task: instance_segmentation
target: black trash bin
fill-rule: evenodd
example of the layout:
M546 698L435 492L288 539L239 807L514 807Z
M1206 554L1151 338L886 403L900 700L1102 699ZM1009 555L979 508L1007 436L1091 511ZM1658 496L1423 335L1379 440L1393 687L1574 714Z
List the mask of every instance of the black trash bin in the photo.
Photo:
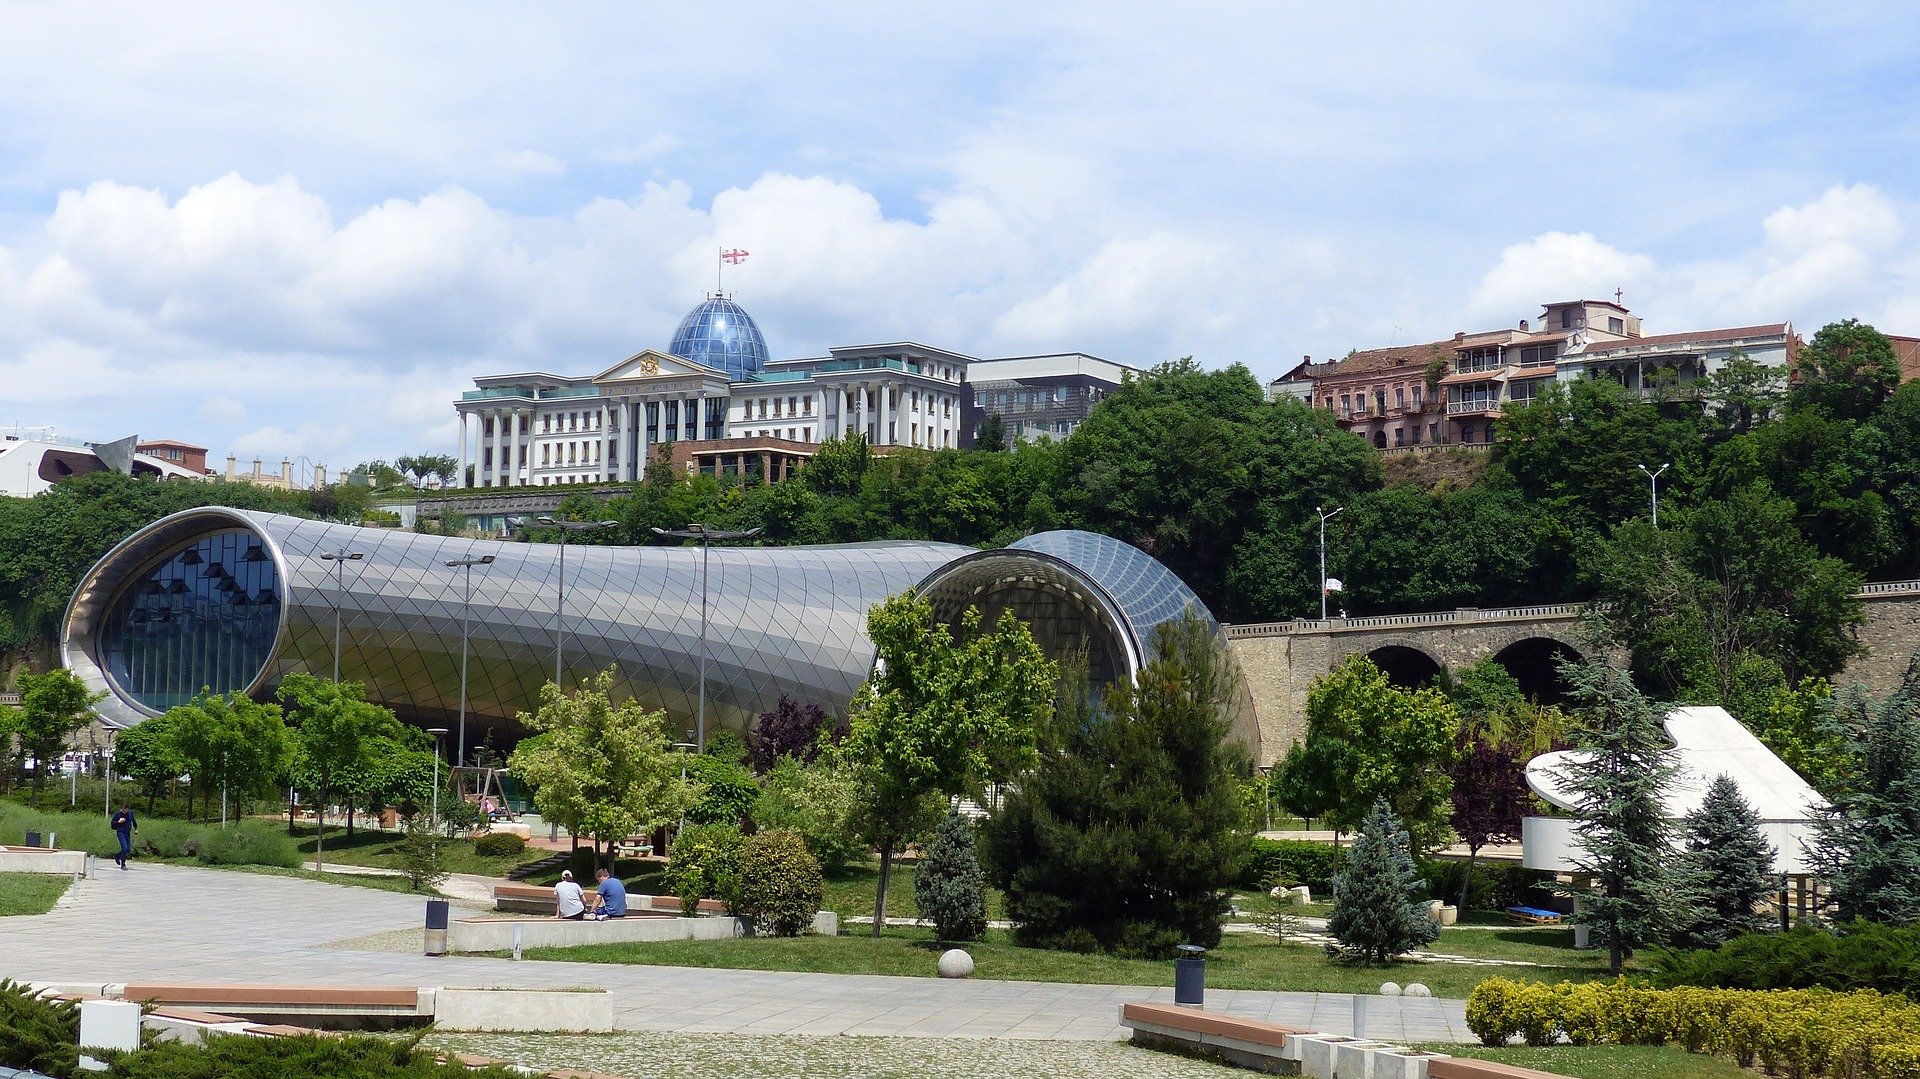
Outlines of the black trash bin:
M34 831L25 831L24 845L29 848L39 848L41 845L41 833Z
M449 910L449 901L436 899L427 901L426 912L424 953L429 956L444 956L447 952L447 945Z
M1205 978L1204 948L1198 945L1184 944L1177 947L1181 955L1176 961L1175 984L1175 1001L1177 1005L1199 1007L1203 1005Z

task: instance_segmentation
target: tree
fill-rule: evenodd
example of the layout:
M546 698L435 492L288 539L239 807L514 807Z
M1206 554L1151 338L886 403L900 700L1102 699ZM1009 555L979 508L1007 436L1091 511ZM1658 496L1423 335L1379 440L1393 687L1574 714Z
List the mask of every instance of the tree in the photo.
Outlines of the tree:
M1453 830L1469 849L1458 908L1463 914L1467 909L1478 851L1490 843L1513 842L1518 840L1530 800L1523 778L1524 763L1508 748L1476 737L1459 752L1450 768Z
M1739 719L1771 750L1826 798L1833 799L1847 788L1860 764L1851 740L1835 713L1832 684L1827 679L1809 676L1790 686L1778 665L1758 656L1748 656L1736 669L1734 691L1722 704Z
M1920 656L1910 662L1900 685L1885 701L1875 702L1853 689L1839 698L1838 709L1856 731L1860 758L1859 773L1816 823L1818 837L1812 851L1815 866L1831 883L1833 896L1848 917L1908 925L1920 919Z
M1033 758L1036 728L1049 715L1059 668L1041 652L1027 626L1007 610L990 632L982 629L979 609L969 606L956 627L935 621L929 602L908 591L872 608L867 629L879 652L875 673L857 692L850 710L850 730L841 750L853 768L864 830L882 856L872 933L878 936L884 923L892 860L900 845L934 823L941 803L956 796L978 793L988 783L1004 780L1026 767Z
M180 758L174 744L168 716L164 714L140 722L119 732L114 741L113 767L117 773L129 777L147 794L148 811L151 815L160 791L176 781L187 768L186 762Z
M1694 916L1691 923L1679 935L1686 947L1717 947L1739 933L1766 929L1767 919L1755 910L1773 888L1775 851L1760 832L1760 819L1744 799L1738 785L1727 775L1715 776L1700 806L1685 817L1685 850L1681 865Z
M1146 665L1132 685L1115 684L1098 696L1087 685L1084 665L1073 664L1059 686L1057 708L1042 728L1038 764L1011 785L1002 805L982 826L983 852L989 881L1006 892L1007 913L1022 944L1078 951L1101 949L1125 955L1165 959L1179 943L1218 944L1232 886L1244 865L1248 845L1239 788L1252 774L1246 753L1231 737L1236 680L1230 659L1211 626L1192 615L1161 627Z
M455 479L458 469L458 461L452 455L440 455L423 454L402 456L395 459L394 465L410 485L419 488L427 487L431 481L438 486L449 486Z
M672 750L663 711L648 711L630 697L616 708L611 701L615 673L609 668L575 691L563 692L552 682L542 686L538 711L518 716L520 724L539 734L521 743L508 762L514 775L534 788L534 800L543 818L557 822L574 834L592 836L596 854L626 836L665 824L693 803L693 786L680 776L681 760Z
M1796 405L1818 407L1842 419L1863 419L1871 415L1893 392L1901 380L1901 366L1889 340L1872 326L1851 318L1823 326L1800 352L1797 365L1802 381L1795 391Z
M1296 813L1322 817L1337 829L1349 832L1358 827L1377 798L1386 796L1419 845L1426 849L1443 844L1448 833L1451 781L1446 770L1453 757L1460 724L1456 711L1445 695L1432 687L1410 690L1393 686L1382 671L1364 656L1354 656L1314 683L1307 696L1307 737L1290 749L1280 766L1276 789L1283 803Z
M1713 405L1715 416L1726 429L1736 434L1744 434L1771 419L1783 400L1788 371L1782 368L1760 365L1741 349L1731 352L1722 367L1706 377L1704 388L1708 399Z
M915 902L923 918L932 920L937 941L962 942L981 939L986 929L984 875L976 853L973 825L956 811L950 811L937 827L914 874Z
M203 693L187 704L175 707L161 717L173 754L193 779L193 793L200 795L203 817L212 816L212 800L217 791L247 796L260 792L285 770L292 753L280 706L260 703L238 692L222 696Z
M1334 886L1334 908L1327 927L1347 958L1369 965L1390 963L1398 956L1439 937L1439 925L1429 916L1423 881L1413 860L1410 837L1395 817L1385 797L1376 799L1363 821L1357 840L1343 861Z
M806 764L819 755L822 736L836 734L825 711L815 704L802 705L783 693L773 709L760 715L755 723L749 757L755 771L763 774L773 769L781 758L792 757Z
M979 431L974 440L974 449L992 452L1006 450L1008 441L1006 424L1002 415L997 412L989 412L982 421Z
M781 759L764 777L751 817L759 830L787 829L801 835L827 875L836 875L869 853L858 826L858 794L849 768L830 754L808 765L790 757Z
M1635 687L1627 671L1600 660L1562 663L1561 670L1580 709L1575 714L1574 742L1581 751L1556 776L1574 803L1576 854L1572 870L1581 907L1576 920L1592 929L1609 949L1611 971L1617 976L1635 947L1663 939L1676 917L1672 859L1673 831L1662 796L1677 772L1660 710Z
M105 693L93 693L69 670L57 668L44 674L22 673L18 679L22 699L17 718L18 737L23 753L35 758L33 802L38 805L48 770L68 749L73 736L91 721L91 706L104 697Z
M293 722L291 775L295 786L309 793L316 809L316 868L323 868L326 807L336 798L350 793L352 780L368 768L381 740L399 740L401 727L390 711L365 700L362 683L321 679L301 671L285 677L276 692L286 718Z

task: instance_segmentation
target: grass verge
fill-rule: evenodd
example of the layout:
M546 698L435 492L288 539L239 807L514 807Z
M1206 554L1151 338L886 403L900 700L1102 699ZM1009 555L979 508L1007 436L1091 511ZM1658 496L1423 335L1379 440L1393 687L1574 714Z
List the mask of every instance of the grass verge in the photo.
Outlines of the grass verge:
M438 890L414 891L404 877L393 877L317 872L309 870L256 865L228 865L206 866L190 861L180 861L179 864L281 877L304 879L326 883L435 898L445 898Z
M0 916L37 915L47 913L68 889L72 879L63 875L26 873L0 873Z
M1728 1060L1665 1046L1623 1046L1619 1045L1487 1048L1477 1046L1433 1045L1424 1048L1454 1056L1482 1059L1548 1072L1576 1079L1706 1079L1751 1079L1756 1073L1742 1069Z
M1483 979L1496 975L1523 980L1582 981L1605 977L1604 963L1590 952L1561 952L1548 944L1535 953L1556 965L1532 967L1491 967L1452 963L1405 963L1374 969L1331 962L1319 948L1281 943L1252 934L1229 934L1209 956L1207 983L1215 988L1373 993L1385 980L1423 982L1439 996L1462 998ZM940 947L925 930L895 928L876 939L856 925L847 936L618 943L527 951L527 959L738 969L916 976L933 976ZM975 978L1097 984L1171 985L1173 963L1019 947L1005 931L990 931L986 940L965 945L976 961Z

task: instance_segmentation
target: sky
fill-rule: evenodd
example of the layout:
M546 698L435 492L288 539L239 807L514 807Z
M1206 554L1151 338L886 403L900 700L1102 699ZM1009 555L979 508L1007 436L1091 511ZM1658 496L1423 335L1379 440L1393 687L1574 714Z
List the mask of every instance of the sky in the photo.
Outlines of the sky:
M1845 316L1920 334L1920 11L1882 4L892 4L49 4L0 2L0 428L53 426L64 438L173 437L239 456L343 467L376 457L456 451L455 397L476 375L527 370L593 374L646 347L664 348L681 316L712 290L719 246L749 250L724 286L759 321L775 357L819 355L831 346L907 339L983 357L1075 349L1142 367L1183 356L1272 378L1296 361L1518 323L1551 300L1622 295L1652 333L1790 320L1804 334Z

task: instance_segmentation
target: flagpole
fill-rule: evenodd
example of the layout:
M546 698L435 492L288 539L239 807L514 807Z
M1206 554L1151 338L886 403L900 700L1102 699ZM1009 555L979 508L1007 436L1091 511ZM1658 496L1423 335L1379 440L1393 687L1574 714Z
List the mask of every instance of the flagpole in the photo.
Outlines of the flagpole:
M724 244L717 249L716 258L716 296L720 295L723 290L723 284L722 279L724 263Z

